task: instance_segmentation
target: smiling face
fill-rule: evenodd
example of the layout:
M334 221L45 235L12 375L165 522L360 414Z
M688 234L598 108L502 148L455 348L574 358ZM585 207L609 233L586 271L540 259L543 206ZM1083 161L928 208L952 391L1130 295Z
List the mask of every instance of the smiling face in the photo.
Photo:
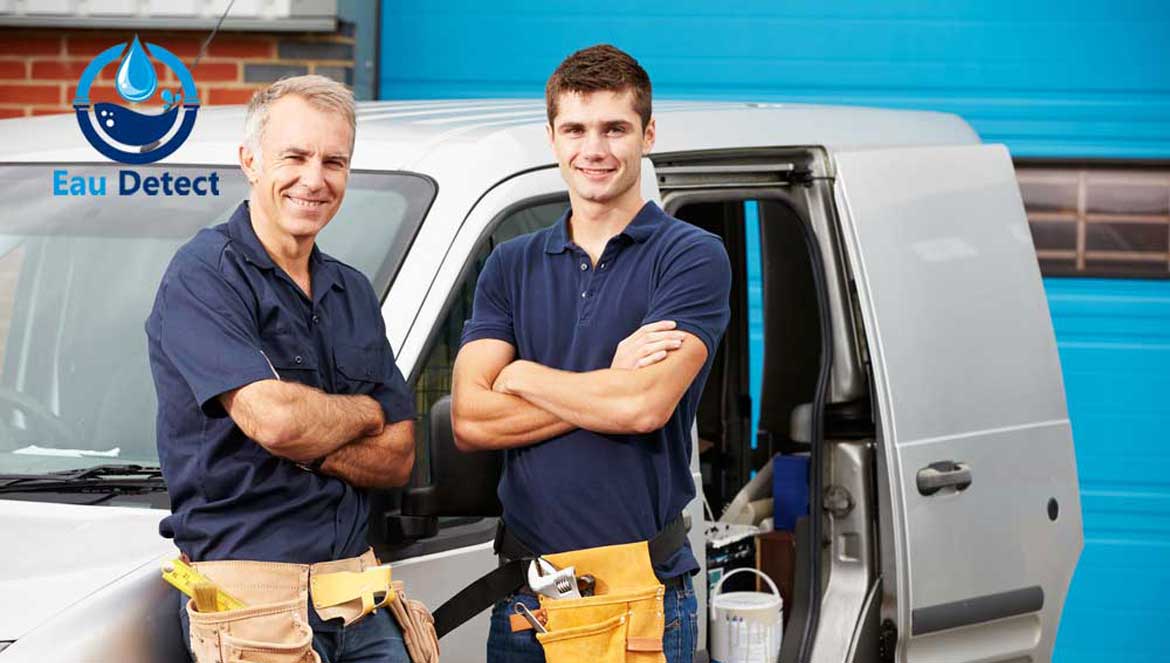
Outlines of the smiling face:
M550 142L571 197L595 203L619 205L641 199L640 184L641 157L654 146L655 124L653 118L643 130L641 119L633 104L633 92L629 90L617 92L603 90L589 93L566 92L558 97L556 115L548 129Z
M354 134L344 118L315 107L302 97L288 94L272 103L260 139L259 154L254 153L245 146L241 150L241 162L252 185L253 222L264 225L266 230L297 241L312 240L335 215L341 204L347 184Z

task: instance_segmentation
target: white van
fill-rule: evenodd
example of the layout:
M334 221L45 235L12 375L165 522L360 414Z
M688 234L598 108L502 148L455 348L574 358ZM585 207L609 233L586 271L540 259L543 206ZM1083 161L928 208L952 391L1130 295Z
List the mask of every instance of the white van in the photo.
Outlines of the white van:
M723 236L735 271L731 322L708 380L696 424L694 475L716 509L730 502L776 451L809 455L812 515L798 526L793 598L780 661L1047 661L1083 538L1073 446L1055 342L1029 230L1007 150L981 141L962 119L945 114L811 106L669 101L657 103L658 137L656 152L643 161L643 191L670 213ZM177 553L156 531L169 503L155 464L155 403L142 326L164 267L176 249L200 228L224 221L247 190L234 160L243 129L242 108L203 108L189 141L160 165L109 164L84 141L72 116L0 121L0 177L6 197L0 241L0 662L173 661L183 657L173 596L158 574L160 563ZM322 249L363 270L381 295L388 336L419 404L419 451L412 488L378 494L371 512L371 542L414 596L434 608L493 566L498 458L454 452L447 410L451 368L479 269L495 243L553 222L568 201L545 138L543 101L496 100L361 103L351 182L341 212L319 239ZM759 430L753 445L749 403L746 256L745 200L758 215L765 339ZM442 639L444 661L482 661L488 628L486 612ZM203 178L205 195L147 195L141 186L120 196L121 175ZM689 510L693 548L705 550L699 500ZM697 582L701 610L706 606L706 583ZM89 187L105 177L105 196Z

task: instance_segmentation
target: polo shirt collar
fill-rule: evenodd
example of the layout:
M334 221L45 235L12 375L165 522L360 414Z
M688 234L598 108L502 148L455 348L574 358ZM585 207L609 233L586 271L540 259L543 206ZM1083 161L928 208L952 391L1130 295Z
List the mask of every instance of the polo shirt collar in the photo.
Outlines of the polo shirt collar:
M228 222L229 235L242 247L245 259L263 269L272 270L278 267L271 258L255 233L251 220L248 200L240 203ZM314 243L309 260L313 285L314 299L319 301L322 295L331 288L341 290L345 289L343 280L337 272L336 266L325 259L318 247ZM283 275L283 270L279 270Z
M665 215L655 202L647 201L639 211L619 234L627 237L634 242L639 243L646 241L654 232ZM572 242L569 236L569 221L571 213L571 207L565 211L552 228L546 239L545 246L546 253L555 254L563 252L571 246Z

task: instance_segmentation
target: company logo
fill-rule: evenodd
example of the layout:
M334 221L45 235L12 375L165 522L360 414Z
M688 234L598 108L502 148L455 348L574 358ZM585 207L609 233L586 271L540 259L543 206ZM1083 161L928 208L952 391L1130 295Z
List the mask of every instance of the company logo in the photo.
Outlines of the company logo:
M190 135L200 105L193 78L184 64L173 54L159 45L148 42L144 45L136 35L132 42L118 44L97 55L87 66L80 79L76 97L73 103L79 126L87 141L102 154L113 160L127 164L146 164L155 162L173 153ZM157 92L162 105L161 112L152 114L114 103L90 103L89 97L91 86L103 68L120 59L115 84L119 97L132 104L144 104L154 98ZM178 90L159 89L159 81L153 61L158 61L173 72L180 85Z

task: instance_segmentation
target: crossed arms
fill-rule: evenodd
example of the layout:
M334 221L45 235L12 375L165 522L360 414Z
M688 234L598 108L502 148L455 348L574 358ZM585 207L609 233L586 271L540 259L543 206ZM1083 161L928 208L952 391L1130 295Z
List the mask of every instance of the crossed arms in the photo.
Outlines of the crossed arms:
M271 379L254 382L220 395L219 400L231 418L244 433L274 455L305 464L324 457L320 471L362 488L384 488L404 485L409 479L414 459L413 421L409 419L386 425L381 405L368 395L332 395L302 384Z
M482 339L466 343L454 362L452 416L457 447L465 451L507 448L530 445L578 428L604 433L648 433L663 427L706 360L708 350L702 341L688 332L676 331L673 321L660 321L643 326L619 344L610 368L585 372L560 371L529 361L515 361L515 348L504 340Z

